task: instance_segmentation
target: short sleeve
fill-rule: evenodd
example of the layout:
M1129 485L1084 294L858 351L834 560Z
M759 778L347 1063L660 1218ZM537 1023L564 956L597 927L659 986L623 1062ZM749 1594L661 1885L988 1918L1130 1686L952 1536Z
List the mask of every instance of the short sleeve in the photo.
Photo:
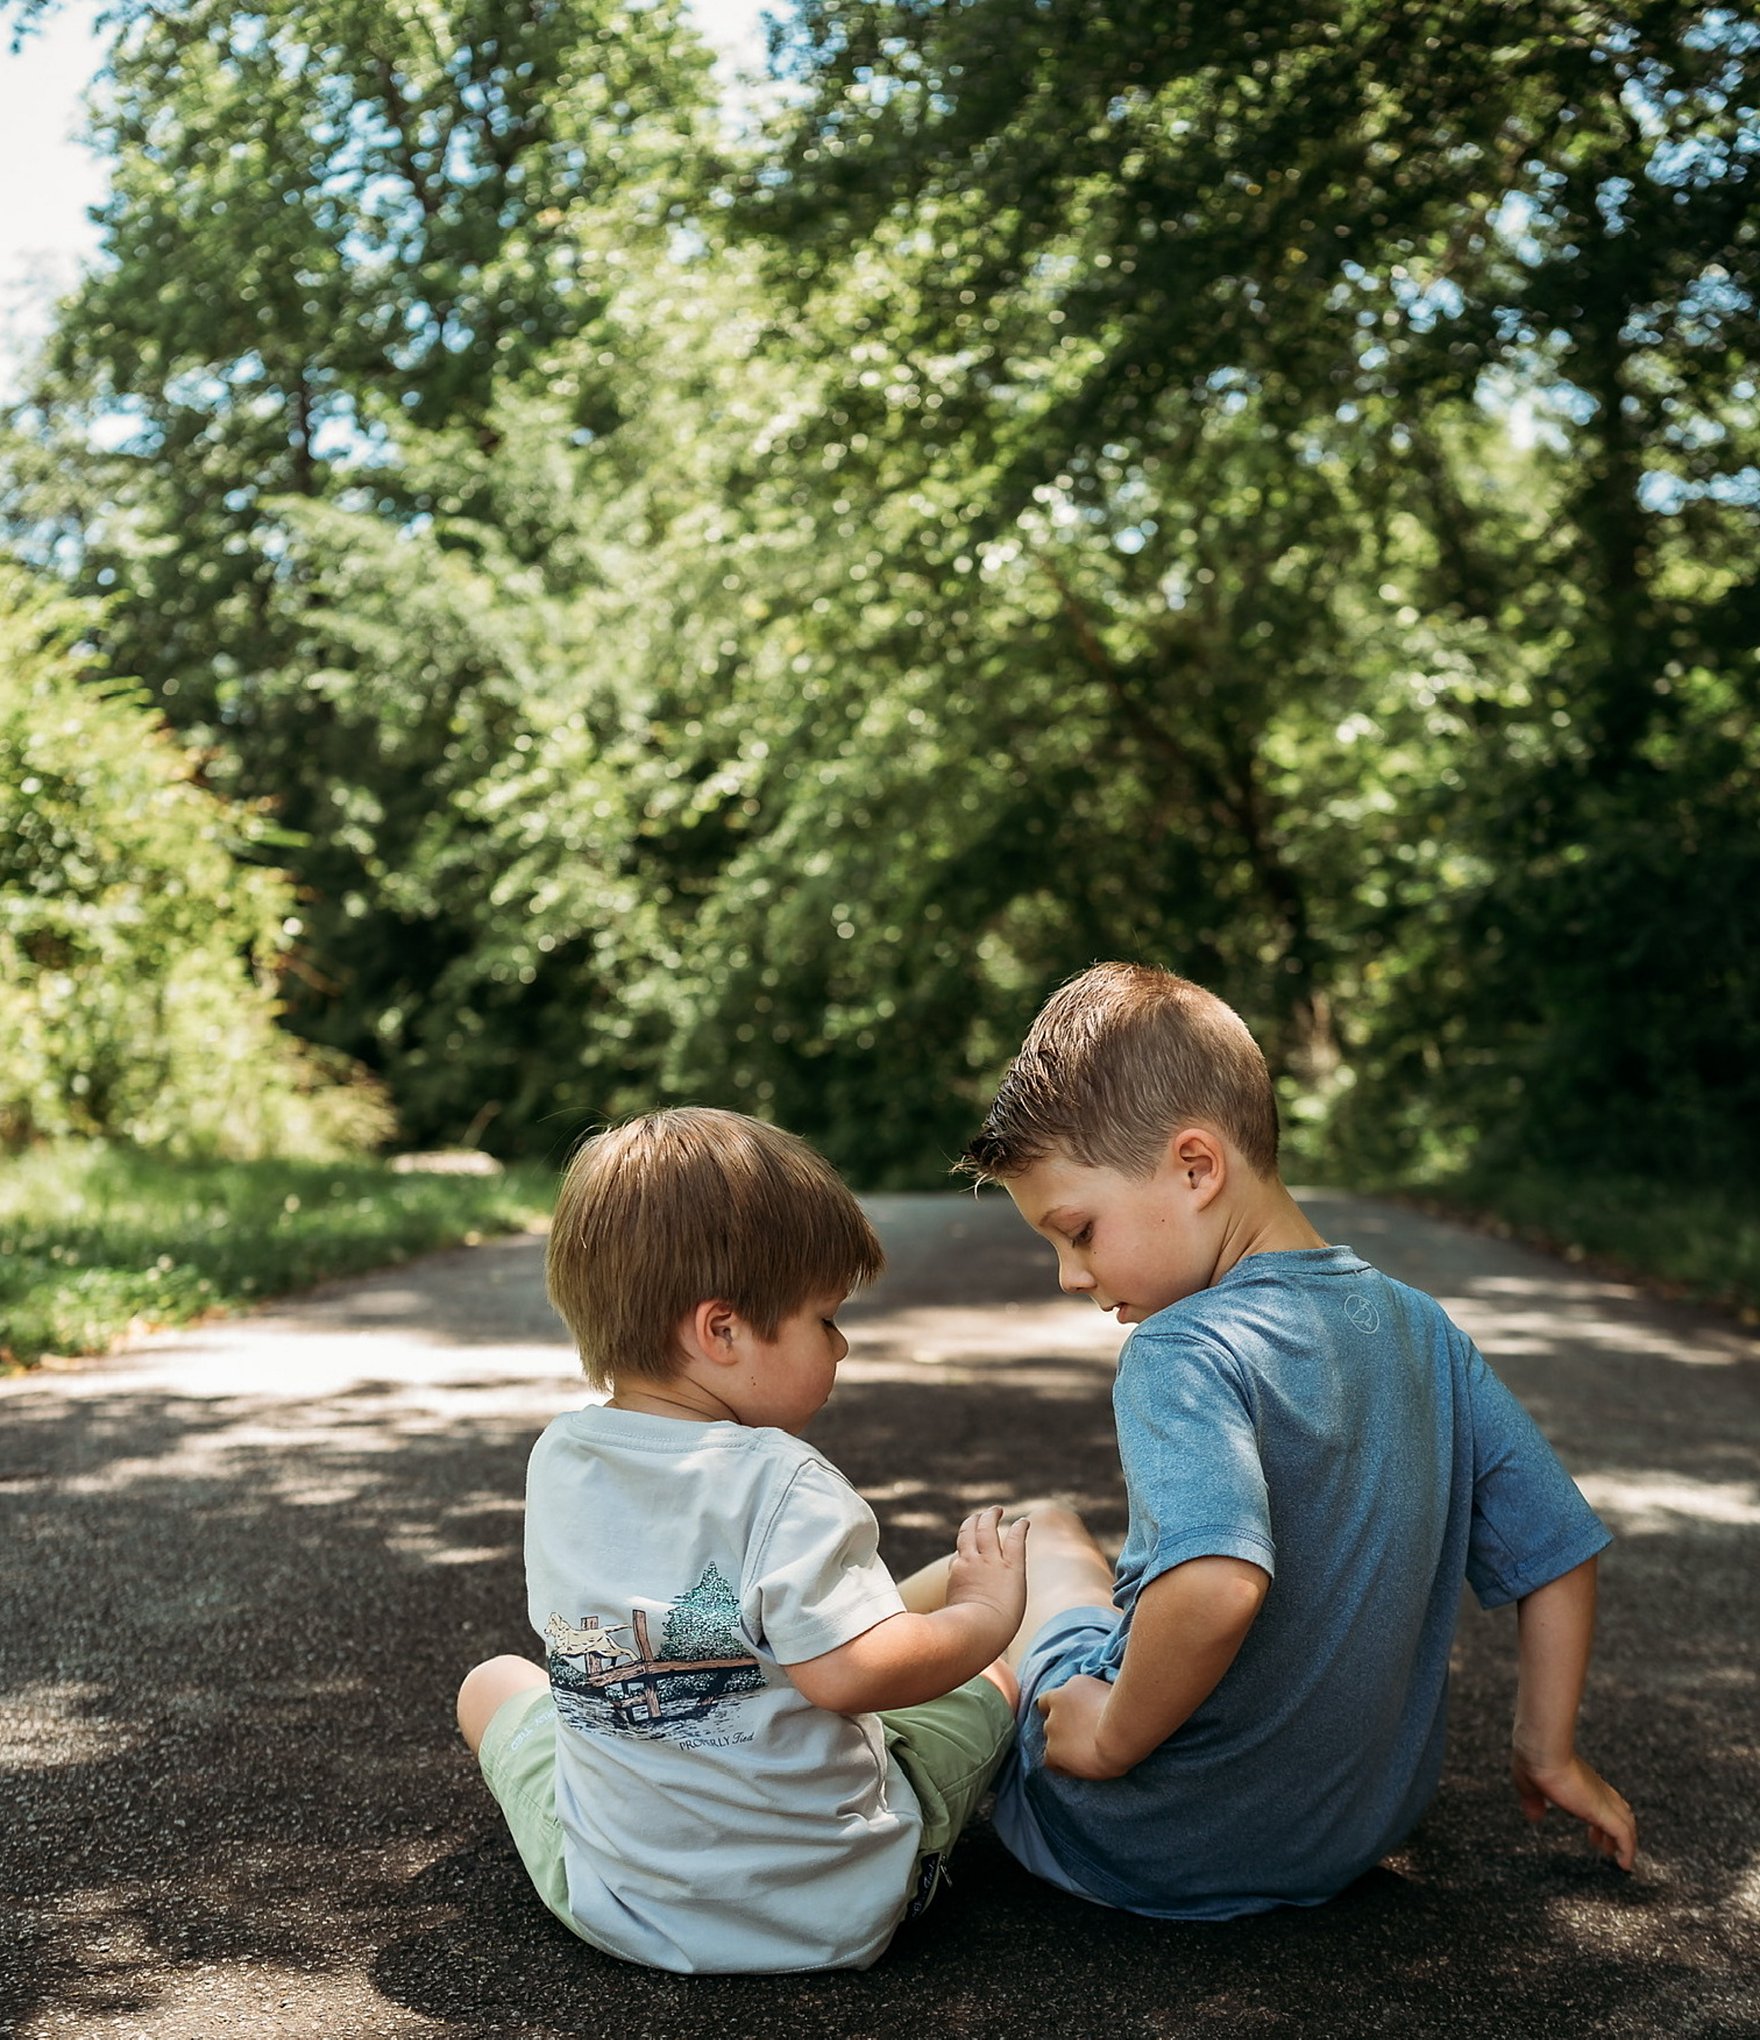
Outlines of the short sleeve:
M904 1608L896 1586L877 1554L878 1528L872 1511L843 1477L822 1460L809 1459L795 1471L754 1544L743 1587L744 1614L754 1639L781 1665L798 1664L841 1646Z
M1483 1608L1496 1608L1522 1598L1599 1553L1613 1541L1527 1412L1474 1348L1469 1346L1466 1369L1473 1438L1473 1500L1465 1574Z
M1163 1572L1197 1557L1228 1556L1246 1560L1274 1574L1275 1558L1268 1490L1259 1449L1256 1419L1234 1363L1227 1353L1202 1337L1137 1334L1127 1352L1115 1387L1114 1404L1132 1519L1131 1548L1142 1564L1138 1591Z

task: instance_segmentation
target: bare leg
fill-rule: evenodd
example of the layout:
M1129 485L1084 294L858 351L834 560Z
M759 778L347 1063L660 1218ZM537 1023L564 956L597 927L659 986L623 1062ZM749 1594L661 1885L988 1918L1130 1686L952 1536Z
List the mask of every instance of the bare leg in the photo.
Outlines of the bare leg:
M919 1614L933 1613L945 1606L948 1578L953 1556L949 1553L927 1564L896 1584L907 1611Z
M1074 1509L1054 1500L1035 1500L1010 1513L1027 1516L1031 1524L1027 1546L1027 1606L1022 1624L1006 1653L1007 1665L1017 1670L1037 1631L1053 1616L1075 1607L1111 1607L1115 1570Z
M549 1684L547 1671L528 1660L512 1655L494 1658L474 1667L462 1683L457 1700L457 1715L460 1731L473 1754L477 1752L493 1715L505 1702L520 1692Z

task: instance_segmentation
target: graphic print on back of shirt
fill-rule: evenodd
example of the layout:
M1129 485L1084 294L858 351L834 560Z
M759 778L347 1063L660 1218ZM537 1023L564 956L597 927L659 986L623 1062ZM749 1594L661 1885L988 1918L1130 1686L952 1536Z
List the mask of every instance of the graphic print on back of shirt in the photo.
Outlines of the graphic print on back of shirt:
M628 1624L605 1622L596 1614L585 1614L578 1625L553 1612L545 1627L550 1678L558 1712L575 1728L698 1744L703 1739L697 1727L766 1683L757 1659L742 1649L736 1626L739 1612L738 1596L718 1567L711 1563L693 1586L668 1609L658 1652L652 1646L649 1618L643 1610L632 1610Z

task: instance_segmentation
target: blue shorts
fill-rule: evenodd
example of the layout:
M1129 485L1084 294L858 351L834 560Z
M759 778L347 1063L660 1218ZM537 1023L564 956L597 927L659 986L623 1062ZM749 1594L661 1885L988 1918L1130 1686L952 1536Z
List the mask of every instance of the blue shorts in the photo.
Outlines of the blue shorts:
M1035 1635L1019 1667L1020 1695L1016 1719L1022 1726L1032 1717L1040 1692L1063 1681L1052 1676L1111 1637L1121 1620L1118 1609L1095 1605L1067 1609L1049 1619ZM1058 1888L1102 1905L1059 1864L1041 1829L1025 1791L1021 1758L1022 1740L1019 1734L998 1778L992 1823L1012 1855L1030 1872Z

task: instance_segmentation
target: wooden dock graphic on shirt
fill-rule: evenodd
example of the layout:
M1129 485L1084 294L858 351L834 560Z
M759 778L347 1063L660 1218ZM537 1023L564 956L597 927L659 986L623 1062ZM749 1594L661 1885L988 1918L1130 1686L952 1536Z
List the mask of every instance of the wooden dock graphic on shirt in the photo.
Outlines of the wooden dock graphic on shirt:
M737 1596L717 1567L711 1564L687 1593L667 1611L660 1651L654 1651L647 1612L632 1608L628 1624L606 1623L596 1614L586 1614L577 1625L554 1612L546 1625L551 1682L558 1709L575 1727L664 1738L670 1725L700 1721L765 1683L759 1660L739 1647Z

